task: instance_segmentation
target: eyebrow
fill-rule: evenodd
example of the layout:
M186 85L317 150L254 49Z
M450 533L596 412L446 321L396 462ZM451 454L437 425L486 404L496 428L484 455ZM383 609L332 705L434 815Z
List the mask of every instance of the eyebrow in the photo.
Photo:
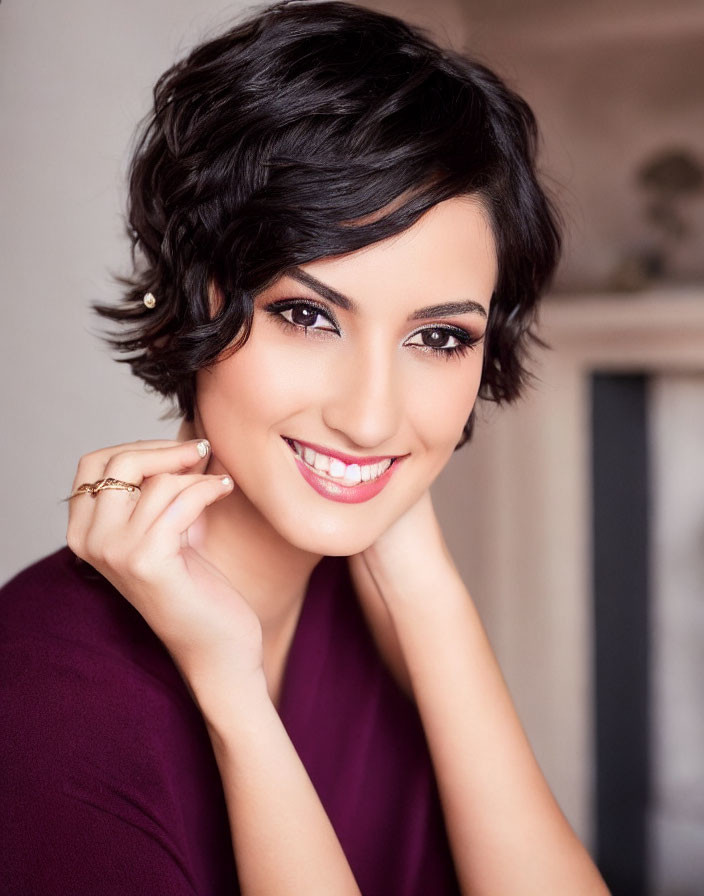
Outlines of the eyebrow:
M338 291L299 268L295 267L287 271L287 275L301 283L310 287L333 304L352 313L358 313L359 309L356 303ZM406 320L423 320L435 317L469 313L475 313L487 318L487 311L481 303L471 300L443 303L420 308L412 313Z

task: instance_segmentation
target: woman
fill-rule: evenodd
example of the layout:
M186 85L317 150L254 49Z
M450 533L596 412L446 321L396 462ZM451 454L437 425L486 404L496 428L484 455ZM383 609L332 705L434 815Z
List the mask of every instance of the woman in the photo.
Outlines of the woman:
M4 809L8 819L3 892L320 894L587 894L607 892L598 873L559 810L533 758L472 603L447 550L428 489L455 449L470 437L474 399L513 401L526 381L524 361L538 298L555 266L559 241L555 220L534 171L535 125L529 108L486 68L446 50L396 19L343 3L280 3L197 48L162 77L131 168L129 217L136 269L120 308L96 306L101 315L128 328L111 339L146 385L177 401L182 423L176 441L133 441L82 456L70 494L67 547L21 573L3 589L6 727Z

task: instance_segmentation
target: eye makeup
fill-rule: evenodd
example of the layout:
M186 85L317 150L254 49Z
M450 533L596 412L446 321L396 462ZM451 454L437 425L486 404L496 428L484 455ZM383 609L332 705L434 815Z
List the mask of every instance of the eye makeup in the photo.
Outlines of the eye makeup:
M430 325L415 332L410 338L420 336L423 340L427 338L432 341L419 343L412 343L407 340L404 344L416 346L422 350L429 351L448 360L461 357L481 342L483 336L474 335L462 328L445 325ZM437 342L437 335L442 340L454 339L456 344L448 346L444 343L440 345L433 345L432 338Z
M340 336L340 327L335 317L329 309L311 300L290 299L276 301L268 304L264 307L265 311L281 323L290 327L306 330L310 329L334 332ZM322 317L330 323L332 327L311 327L318 317ZM292 312L291 318L284 317L285 312ZM306 311L309 320L305 323ZM297 312L298 320L294 319Z
M306 336L309 330L316 332L331 332L341 336L340 327L333 313L328 308L309 299L285 299L272 302L264 306L263 310L270 315L285 329L291 331L303 331ZM460 327L436 324L423 327L409 336L404 345L417 348L424 352L443 357L447 360L461 357L483 340L483 335L476 335ZM320 317L326 320L331 326L314 326ZM416 337L420 337L423 342L409 342ZM453 340L457 344L446 346L447 340ZM436 343L443 342L433 346L433 337Z

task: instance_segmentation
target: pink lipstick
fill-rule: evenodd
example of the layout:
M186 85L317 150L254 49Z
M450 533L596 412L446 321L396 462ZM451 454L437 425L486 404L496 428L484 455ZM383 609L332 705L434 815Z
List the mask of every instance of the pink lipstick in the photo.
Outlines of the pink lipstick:
M369 465L391 460L390 466L380 475L375 478L355 484L346 484L343 478L334 478L317 471L307 463L296 451L291 440L285 439L288 443L301 474L311 487L322 496L332 500L344 503L359 503L369 500L380 492L386 485L404 456L354 457L338 451L333 451L306 442L297 444L313 449L317 452L349 464Z

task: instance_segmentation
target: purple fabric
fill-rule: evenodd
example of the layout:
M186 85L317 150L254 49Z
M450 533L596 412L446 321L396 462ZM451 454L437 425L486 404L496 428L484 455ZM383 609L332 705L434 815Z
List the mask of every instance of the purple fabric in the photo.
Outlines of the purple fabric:
M228 821L218 770L203 721L166 649L139 615L108 581L64 547L18 574L0 590L0 808L3 820L0 851L0 893L39 896L46 894L154 894L216 896L238 892ZM352 589L344 558L324 558L313 572L287 662L280 705L280 716L317 790L365 896L442 896L459 893L431 764L417 710L389 674L376 649Z

